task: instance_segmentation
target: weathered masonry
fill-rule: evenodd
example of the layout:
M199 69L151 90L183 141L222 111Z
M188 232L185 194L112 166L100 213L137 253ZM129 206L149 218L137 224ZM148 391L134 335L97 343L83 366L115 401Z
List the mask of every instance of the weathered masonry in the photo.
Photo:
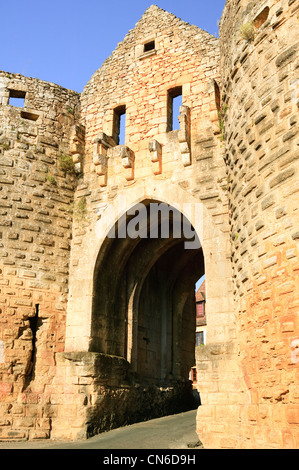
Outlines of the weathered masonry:
M0 440L85 438L111 428L188 409L193 405L189 372L195 361L195 282L205 273L207 330L207 344L196 349L197 374L201 405L198 409L197 433L205 448L298 448L298 268L298 43L296 39L299 9L296 1L226 1L218 39L152 5L79 94L40 80L0 71L0 378ZM158 203L162 213L155 227L157 236L151 236L152 210ZM130 236L135 215L143 211L139 237ZM186 220L199 243L187 250ZM162 236L163 212L169 223L169 234ZM176 114L174 104L179 98L182 104Z

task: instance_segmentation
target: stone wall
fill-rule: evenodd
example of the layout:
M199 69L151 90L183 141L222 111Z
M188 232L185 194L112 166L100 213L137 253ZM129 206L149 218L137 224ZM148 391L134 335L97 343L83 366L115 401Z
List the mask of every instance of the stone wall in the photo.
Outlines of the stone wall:
M298 36L298 1L241 1L233 0L226 3L220 26L222 88L222 114L229 184L233 279L237 318L237 327L242 376L244 380L245 403L236 414L235 424L239 426L238 435L234 436L232 432L230 442L212 436L212 442L222 446L289 448L298 447L298 365L295 348L298 343L298 158L298 58L299 51Z
M105 265L99 264L107 251L107 232L116 222L122 211L144 201L156 201L182 207L184 203L201 207L202 213L198 226L205 259L205 270L208 293L207 310L209 325L209 342L232 341L234 334L231 277L230 264L226 262L230 256L226 168L224 162L224 149L218 117L219 52L217 39L205 32L152 5L87 84L81 96L81 123L85 130L85 154L82 162L84 177L75 194L75 204L84 207L82 218L74 220L66 337L66 350L68 354L82 352L116 354L124 355L134 372L142 372L136 354L137 324L140 331L142 326L131 314L129 304L123 316L119 313L123 308L121 301L115 308L115 298L134 298L135 290L124 292L119 287L129 283L129 276L124 276L127 282L119 284L122 272L134 245L129 243L115 246ZM169 131L169 93L180 88L182 92L179 130ZM177 381L181 373L180 364L185 352L185 359L192 355L179 332L174 345ZM125 144L118 146L115 119L126 108L126 127ZM144 257L150 265L161 256L161 250L150 251L149 247L135 259L136 271ZM159 301L159 293L167 281L166 277L157 289L147 290ZM137 282L142 285L147 267L146 262ZM113 327L109 317L119 314L119 323ZM121 343L127 321L128 329L125 348ZM181 313L174 313L173 324L178 327ZM154 49L144 52L144 45L154 41ZM115 218L109 218L108 205L115 208ZM190 292L202 273L189 284ZM145 340L139 332L139 346ZM99 400L96 415L102 413ZM159 377L152 380L159 388ZM189 335L190 325L185 324L185 330ZM118 207L118 201L125 202L124 207ZM184 371L184 380L188 379L188 371ZM160 352L150 350L153 357ZM104 310L110 305L109 316ZM165 298L173 296L169 290ZM134 256L129 261L134 267ZM155 341L160 342L157 331ZM131 387L131 397L136 395ZM168 382L173 386L174 377ZM98 282L98 270L102 276ZM115 404L120 397L116 393ZM122 348L128 352L118 353Z
M231 302L227 301L223 307L220 301L224 294L230 293L230 267L225 260L229 257L227 183L218 113L219 99L219 51L217 38L152 5L90 81L81 96L52 84L16 75L1 72L1 175L3 228L2 232L3 290L2 328L1 438L80 437L127 422L129 417L114 415L122 396L127 403L139 403L133 414L137 420L180 409L175 396L181 397L186 383L185 370L193 356L185 337L176 355L177 378L159 388L159 384L145 393L138 383L128 381L98 380L100 352L92 339L102 333L94 331L93 302L97 258L102 256L102 243L107 235L106 219L110 225L117 221L107 219L105 210L108 204L124 197L129 205L148 199L173 204L200 204L203 211L197 228L207 257L206 274L210 287L207 309L210 313L210 340L229 338L232 334L230 324L233 313ZM180 91L182 95L178 130L171 130L171 101ZM118 145L118 115L126 109L126 132L125 145ZM127 357L114 359L121 362L125 374L132 358L130 349ZM182 322L183 331L191 333L192 316ZM25 98L24 107L14 107L11 98ZM151 396L150 412L140 396ZM80 373L80 366L88 363L88 374ZM188 292L177 291L188 297L193 284L189 282ZM103 231L99 234L97 224L101 220ZM218 278L221 288L213 289ZM184 308L193 309L193 301ZM174 321L178 329L180 315ZM180 365L183 355L188 358ZM202 262L197 268L202 273Z
M65 352L56 355L58 368L53 387L56 391L55 398L58 412L52 422L51 439L84 439L108 430L142 421L189 410L194 406L190 382L183 381L167 387L159 387L154 384L145 386L136 382L130 370L130 364L122 357L92 352Z
M81 95L53 84L0 71L0 293L1 297L0 366L0 439L68 438L85 437L120 425L180 410L179 401L189 407L186 372L194 355L187 340L192 331L194 303L190 296L195 281L205 272L206 293L207 345L197 349L198 386L202 405L198 408L197 433L206 448L298 448L298 340L298 207L298 45L296 34L298 23L297 1L264 1L227 0L220 26L220 52L217 38L152 5L88 83ZM202 247L192 257L161 240L138 246L128 238L117 244L109 241L106 236L127 209L151 200L179 207L198 233ZM147 349L141 328L146 328L151 308L159 312L161 296L166 304L171 296L174 307L153 318L159 326L151 325L152 345ZM138 359L137 349L143 355L165 357L159 371L151 364L150 377L137 377L147 368ZM171 102L182 92L178 130L171 130ZM125 144L118 145L120 115L126 112ZM140 295L153 295L153 303L144 302L142 323L138 322ZM185 205L200 208L199 217L188 213ZM24 105L15 106L12 99L25 100ZM163 324L165 342L159 331Z
M71 296L69 304L69 320L74 320L67 342L68 351L88 347L88 322L82 315L82 298L90 289L95 261L90 260L99 238L95 232L96 222L104 218L104 212L108 204L122 197L132 202L131 194L135 193L135 201L141 201L145 185L154 188L163 188L163 182L171 183L172 191L163 195L163 202L171 199L179 204L184 202L177 189L177 198L171 198L177 186L186 198L203 204L208 220L204 227L204 244L213 243L214 237L219 237L218 243L227 249L229 228L228 221L227 179L223 156L224 147L221 139L216 101L215 81L219 80L217 39L196 27L182 21L173 15L154 6L149 8L134 28L94 75L83 91L81 99L82 113L82 124L85 128L86 142L84 161L84 178L76 190L75 204L84 203L84 217L74 225L74 237L72 245ZM167 91L182 86L183 104L180 130L167 131ZM113 110L121 105L126 105L126 138L124 147L113 141ZM143 55L137 49L153 37L157 48ZM210 261L211 266L220 261L215 252ZM185 125L185 112L190 112L190 125ZM184 161L186 145L189 157ZM138 196L137 183L142 187ZM210 300L215 289L211 288Z
M69 154L71 131L79 110L79 95L56 85L18 75L0 72L0 201L0 252L1 326L0 337L2 348L0 371L0 438L23 438L48 437L50 429L51 385L55 372L55 354L64 350L66 309L72 218L70 210L77 181L75 172L61 170L61 158ZM12 104L12 97L19 98L20 103ZM25 97L25 103L20 100Z

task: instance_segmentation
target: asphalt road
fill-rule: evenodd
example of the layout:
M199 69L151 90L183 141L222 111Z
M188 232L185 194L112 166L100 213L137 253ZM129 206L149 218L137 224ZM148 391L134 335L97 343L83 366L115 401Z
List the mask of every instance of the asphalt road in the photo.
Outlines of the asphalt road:
M67 441L61 442L49 440L39 441L11 442L0 442L0 450L3 449L187 449L189 448L200 449L200 443L197 435L195 431L196 414L196 410L192 410L184 413L169 416L131 425L113 430L91 438L87 440Z

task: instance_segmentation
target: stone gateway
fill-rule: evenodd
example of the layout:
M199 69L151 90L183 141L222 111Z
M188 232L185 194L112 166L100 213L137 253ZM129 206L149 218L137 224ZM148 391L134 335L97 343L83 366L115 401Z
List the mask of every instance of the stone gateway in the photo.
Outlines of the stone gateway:
M298 378L299 311L298 214L298 122L299 82L298 3L294 0L227 0L221 20L219 39L153 5L88 82L81 94L41 80L0 71L0 423L0 440L67 439L86 438L112 428L190 409L194 404L189 372L195 363L201 403L197 413L197 435L205 448L297 448L299 439ZM207 331L206 344L195 348L196 307L194 285L205 274ZM158 207L154 224L151 210ZM174 105L180 98L179 112Z

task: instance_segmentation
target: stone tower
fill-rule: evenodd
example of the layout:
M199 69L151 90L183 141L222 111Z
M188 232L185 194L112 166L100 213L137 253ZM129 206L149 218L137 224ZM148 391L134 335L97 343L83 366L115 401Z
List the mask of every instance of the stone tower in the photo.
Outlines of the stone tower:
M152 5L79 94L36 79L0 71L0 290L1 297L0 364L0 439L75 438L88 436L122 425L188 409L192 398L189 370L194 364L195 328L195 282L205 273L206 296L207 344L195 351L201 402L197 415L197 433L206 448L298 447L298 335L297 181L298 129L298 81L297 2L228 0L220 23L220 40ZM151 236L153 208L159 207L160 218L155 219L158 236ZM139 217L139 237L132 236L132 225L136 230L136 213ZM169 221L167 236L162 236L163 216ZM196 242L193 249L186 249L191 234ZM173 103L180 98L182 103L177 114ZM24 100L24 104L14 106L14 100ZM173 124L178 113L178 126Z
M206 391L207 410L199 411L198 426L206 436L208 445L219 447L253 447L293 448L298 446L298 355L298 261L298 109L299 99L298 52L298 1L252 1L232 0L226 2L220 26L221 76L221 102L220 115L224 130L225 158L228 176L232 261L238 356L235 365L235 382L227 383L219 364L218 375L220 397L212 399L212 383ZM239 380L240 392L237 397L234 388ZM222 375L225 383L221 387ZM200 416L207 416L202 422Z
M1 294L1 335L0 384L1 398L0 409L1 417L0 438L16 439L48 437L51 424L46 409L48 405L47 388L53 381L56 353L64 350L70 246L72 230L72 217L69 210L72 204L76 182L75 172L65 172L65 155L69 153L72 129L79 116L80 95L53 84L15 74L0 72L0 196L1 224L0 232Z

